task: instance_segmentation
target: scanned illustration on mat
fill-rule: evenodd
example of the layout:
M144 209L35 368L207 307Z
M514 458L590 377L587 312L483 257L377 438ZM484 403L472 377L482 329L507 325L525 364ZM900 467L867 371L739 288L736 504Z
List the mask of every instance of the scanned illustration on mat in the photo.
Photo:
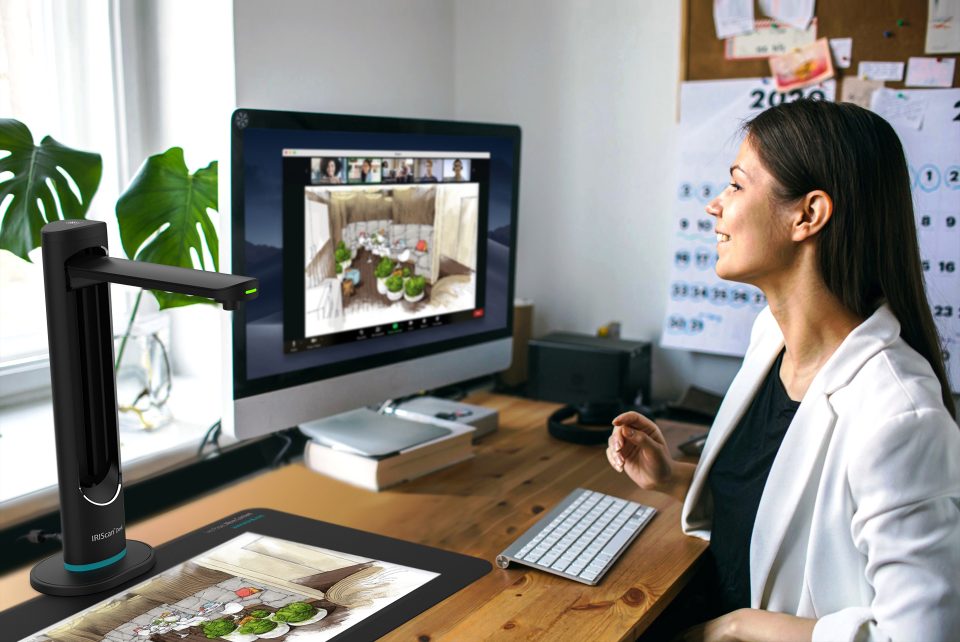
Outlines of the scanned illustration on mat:
M317 642L330 639L435 578L435 573L251 533L245 533L202 555L169 570L26 639L32 642L69 642L101 640L112 642L208 642L221 639L233 642L253 642L259 639Z

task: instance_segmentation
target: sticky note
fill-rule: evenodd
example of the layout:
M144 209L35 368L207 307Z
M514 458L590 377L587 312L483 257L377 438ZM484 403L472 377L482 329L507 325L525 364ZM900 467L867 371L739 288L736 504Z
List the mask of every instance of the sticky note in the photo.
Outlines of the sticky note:
M759 6L762 13L780 23L785 23L797 29L806 30L814 16L815 0L759 0Z
M768 58L775 55L781 55L814 42L817 34L817 22L815 18L805 30L796 29L788 25L777 25L769 20L756 20L754 29L751 33L736 36L725 40L725 58L729 60L739 60Z
M960 53L960 0L928 0L928 19L924 54L934 54Z
M852 38L833 38L829 39L829 43L836 67L841 68L849 68L852 60Z
M851 76L843 78L841 89L841 101L854 103L864 108L869 109L873 92L884 87L883 81L877 81L867 80Z
M718 39L724 39L741 34L753 32L754 28L754 13L753 0L714 0L713 10L716 33Z
M872 110L894 124L900 123L917 130L921 129L927 106L927 102L921 92L912 92L892 90L883 88L873 92L870 106Z
M904 62L870 61L861 61L858 67L858 77L870 80L891 81L902 81L904 74Z
M913 87L926 87L930 88L937 87L951 87L954 75L955 65L955 58L915 57L911 57L908 62L905 85Z

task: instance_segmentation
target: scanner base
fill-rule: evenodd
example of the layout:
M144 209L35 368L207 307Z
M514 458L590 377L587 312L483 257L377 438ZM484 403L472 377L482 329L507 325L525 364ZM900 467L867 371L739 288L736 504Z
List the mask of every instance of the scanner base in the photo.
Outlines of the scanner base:
M84 572L75 572L66 570L62 553L55 554L43 560L34 566L30 574L30 584L37 591L45 594L59 596L81 596L108 590L150 570L156 562L153 548L143 542L128 540L126 544L126 555L118 561L106 567Z

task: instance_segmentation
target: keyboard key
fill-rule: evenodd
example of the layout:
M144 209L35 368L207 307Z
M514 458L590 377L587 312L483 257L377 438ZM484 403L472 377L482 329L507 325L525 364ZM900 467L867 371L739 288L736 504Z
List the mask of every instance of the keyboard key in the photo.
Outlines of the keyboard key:
M623 529L605 546L600 555L614 556L635 531L631 529Z

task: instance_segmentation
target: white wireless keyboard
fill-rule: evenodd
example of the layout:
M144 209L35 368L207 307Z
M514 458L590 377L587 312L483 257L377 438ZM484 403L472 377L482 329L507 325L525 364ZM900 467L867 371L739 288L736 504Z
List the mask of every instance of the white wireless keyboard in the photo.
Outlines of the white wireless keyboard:
M496 565L506 569L512 561L590 585L596 585L621 554L656 513L654 508L594 491L578 488L569 495L496 557Z

